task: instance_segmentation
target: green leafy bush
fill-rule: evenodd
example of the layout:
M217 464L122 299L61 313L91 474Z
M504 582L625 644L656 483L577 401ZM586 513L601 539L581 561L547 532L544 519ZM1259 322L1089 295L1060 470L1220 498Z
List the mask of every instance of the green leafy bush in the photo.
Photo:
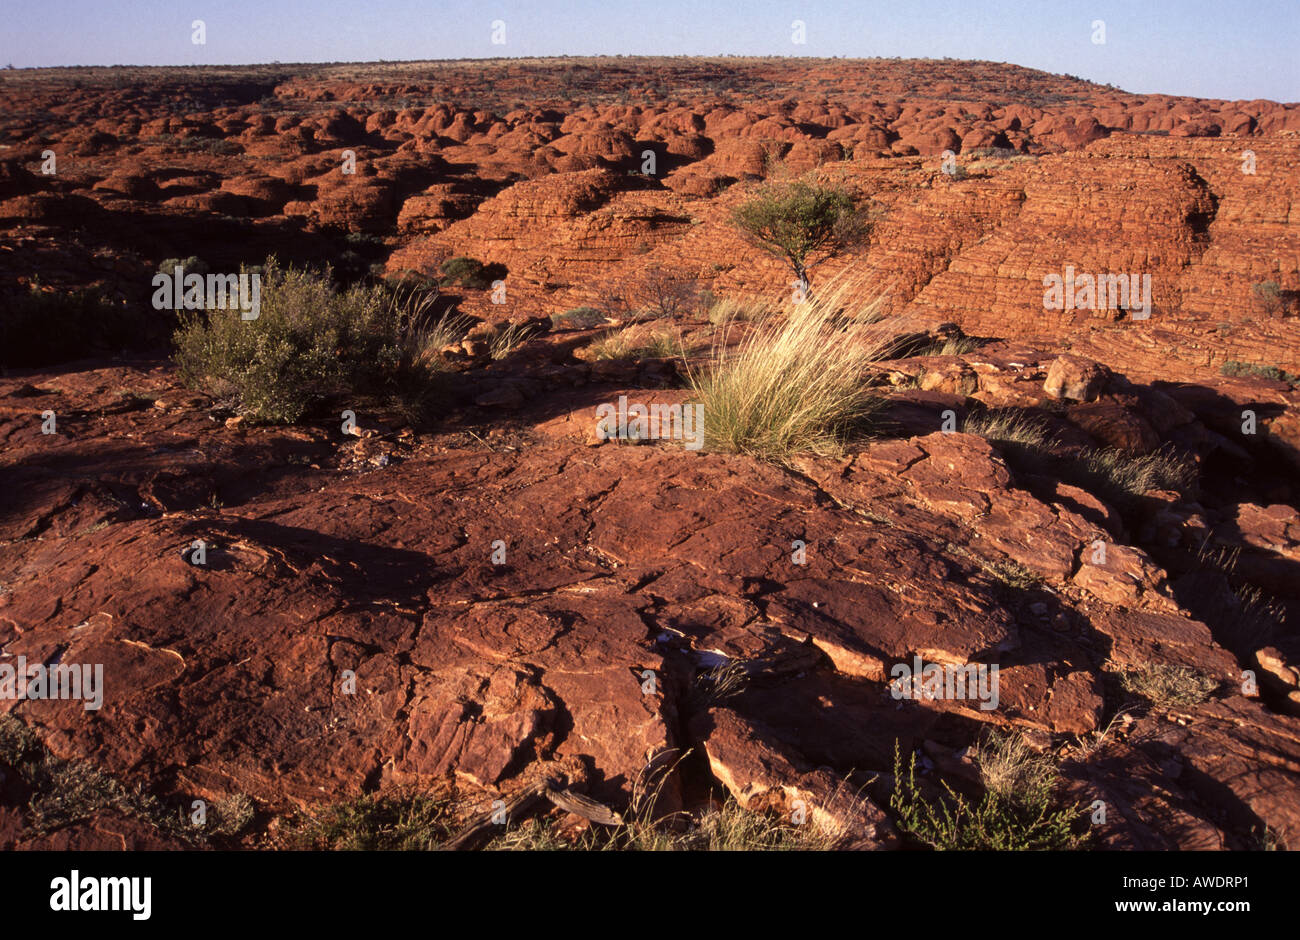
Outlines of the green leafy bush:
M1080 847L1084 840L1072 831L1083 810L1078 806L1057 807L1053 799L1053 779L1044 775L1036 776L1025 784L1008 787L990 786L978 802L971 802L944 783L946 797L931 801L922 795L915 780L915 757L913 753L905 770L896 743L894 763L894 788L889 804L898 818L900 828L913 838L938 850L1060 850Z
M865 215L856 209L852 196L841 188L805 181L769 183L760 188L755 197L736 207L732 215L733 223L758 246L788 262L798 281L809 284L808 268L866 239L871 231Z
M445 286L459 286L463 288L482 290L491 287L493 281L503 279L507 273L505 266L498 263L487 264L469 257L459 256L444 261L440 267L441 284Z
M236 410L261 422L294 423L330 398L342 395L375 395L408 399L423 394L437 365L427 353L420 321L428 306L381 286L356 286L341 292L330 287L330 274L281 267L272 258L263 269L258 318L244 321L238 309L184 312L175 338L176 360L186 383L229 401Z

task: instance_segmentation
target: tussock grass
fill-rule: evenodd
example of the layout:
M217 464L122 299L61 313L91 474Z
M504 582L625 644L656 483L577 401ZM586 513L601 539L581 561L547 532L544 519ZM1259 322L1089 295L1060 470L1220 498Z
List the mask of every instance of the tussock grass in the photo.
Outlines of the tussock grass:
M1036 752L1028 746L1023 737L1015 732L995 730L974 748L970 757L979 770L982 781L989 792L1004 801L1033 805L1049 800L1058 780L1056 764L1049 755Z
M1130 497L1139 497L1151 490L1170 490L1185 492L1193 487L1197 480L1195 467L1186 459L1168 450L1163 450L1140 456L1135 456L1114 448L1086 452L1081 463L1085 473L1098 479L1114 494Z
M446 346L460 343L464 339L472 324L468 317L449 311L434 320L425 317L431 301L422 299L415 302L415 306L406 319L400 334L400 343L407 360L418 368L433 371L444 371L448 366L439 353Z
M492 337L489 342L490 356L493 360L503 360L521 346L538 332L537 328L521 324L510 324Z
M549 820L535 819L498 837L488 847L495 850L528 851L582 850L656 852L695 851L808 851L829 850L834 841L811 823L796 825L773 815L745 810L733 799L729 798L676 829L666 822L653 823L635 818L619 827L586 830L574 841L563 839Z
M868 364L879 359L886 342L883 334L862 326L850 333L836 328L848 307L870 306L874 298L861 278L844 278L807 303L795 305L787 315L768 314L749 326L734 348L728 344L730 329L723 329L703 367L688 370L688 382L703 408L706 444L711 449L744 453L775 459L797 452L834 453L870 430L870 419L882 404L867 388Z
M1192 460L1167 446L1152 453L1137 455L1115 448L1086 448L1072 456L1055 453L1060 443L1042 420L1013 408L974 411L962 423L962 431L979 435L996 444L1020 467L1038 473L1052 472L1063 480L1092 492L1121 509L1130 509L1150 490L1169 490L1192 495L1198 482L1198 469Z
M696 710L704 710L720 704L742 693L748 685L749 675L743 664L736 660L730 660L707 670L697 675L689 695L689 704Z
M955 336L936 342L926 349L914 354L918 356L961 356L977 350L983 344L978 340L972 337L962 336Z
M1195 616L1209 625L1217 641L1247 663L1259 650L1273 642L1283 626L1286 616L1285 606L1255 585L1241 584L1236 572L1241 551L1240 547L1210 547L1208 536L1198 550L1193 567L1175 583L1176 596L1180 603L1192 610Z
M979 435L990 441L1015 444L1027 447L1043 449L1053 447L1056 442L1043 422L1015 409L994 409L971 412L963 421L961 428L963 432Z
M636 326L604 333L589 345L589 352L592 358L598 360L633 360L651 358L672 358L689 354L685 348L681 336L662 330L646 331Z
M1125 691L1145 699L1157 708L1186 707L1205 702L1218 687L1218 681L1188 667L1179 665L1150 663L1122 671L1120 675L1121 684Z
M561 313L551 315L553 326L558 330L568 329L573 330L589 329L604 323L607 318L605 313L593 307L587 306L580 306Z
M744 322L756 319L761 319L764 315L763 307L751 301L743 301L727 297L716 301L709 307L706 317L709 323L715 326L725 326L733 322Z

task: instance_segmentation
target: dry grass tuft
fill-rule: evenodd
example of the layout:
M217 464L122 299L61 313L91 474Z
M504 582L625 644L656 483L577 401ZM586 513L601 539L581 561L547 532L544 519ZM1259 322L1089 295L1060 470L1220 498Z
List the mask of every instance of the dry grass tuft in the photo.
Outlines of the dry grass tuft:
M878 298L861 277L844 277L808 302L796 305L785 315L767 314L748 326L738 344L728 344L731 330L724 327L705 365L687 372L696 400L704 405L705 439L709 448L775 459L799 452L838 453L847 443L870 432L872 416L882 404L868 389L868 364L881 358L888 334L866 324L843 328L856 319L845 310L877 307Z
M1126 670L1120 674L1121 685L1128 692L1146 699L1156 708L1185 707L1205 702L1220 684L1214 679L1185 666L1153 663Z

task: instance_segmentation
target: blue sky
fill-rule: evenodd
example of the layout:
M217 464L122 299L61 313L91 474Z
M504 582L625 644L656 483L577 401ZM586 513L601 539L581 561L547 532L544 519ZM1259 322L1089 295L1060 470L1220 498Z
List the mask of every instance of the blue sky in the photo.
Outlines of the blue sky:
M563 55L761 55L945 57L1002 61L1078 76L1141 93L1161 92L1214 98L1300 101L1300 0L775 0L533 0L529 2L486 0L320 0L316 2L259 0L1 0L0 5L0 66L202 64L398 60ZM191 43L191 21L206 22L206 45ZM791 23L806 23L806 44L793 43ZM1106 43L1093 43L1093 21L1105 21ZM505 23L505 44L492 43L492 22Z

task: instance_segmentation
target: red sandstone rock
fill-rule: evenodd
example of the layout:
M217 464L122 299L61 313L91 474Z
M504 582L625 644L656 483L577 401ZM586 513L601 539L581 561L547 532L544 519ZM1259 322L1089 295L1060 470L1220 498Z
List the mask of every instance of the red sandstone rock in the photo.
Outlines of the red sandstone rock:
M1262 307L1254 285L1272 279L1286 297L1298 290L1296 105L1138 97L1010 66L964 63L751 63L734 67L781 93L618 105L560 92L548 65L490 105L496 66L448 64L439 76L358 81L329 66L299 68L274 91L282 115L240 102L185 119L107 88L72 89L56 76L17 76L1 126L16 148L0 165L0 275L11 285L104 283L136 302L162 256L195 253L220 264L261 260L272 246L323 262L359 233L389 271L425 270L456 254L508 265L506 305L469 295L462 303L494 322L538 323L654 266L672 270L724 296L786 296L786 270L739 239L728 218L758 180L785 169L848 182L871 199L878 220L871 245L825 270L872 270L901 334L942 335L941 322L996 341L961 357L886 364L922 388L895 392L896 433L836 459L799 457L789 470L664 443L586 448L600 402L658 381L636 363L573 364L573 332L548 340L511 375L470 361L484 341L458 346L457 391L479 437L444 432L345 438L329 427L253 428L179 387L170 369L98 364L0 379L0 644L9 655L95 659L111 667L110 697L91 727L71 703L2 703L55 751L179 798L247 792L274 813L374 787L449 778L504 792L543 767L581 765L600 799L623 801L637 777L694 747L704 762L667 786L670 804L709 784L755 809L789 813L802 800L812 820L864 848L896 844L882 806L859 786L891 766L894 746L953 759L988 724L1059 742L1101 730L1114 714L1113 673L1153 663L1185 665L1224 683L1208 702L1180 710L1145 709L1096 756L1063 768L1078 799L1116 808L1097 840L1108 847L1243 848L1249 828L1225 810L1295 833L1297 649L1286 634L1248 643L1186 599L1202 543L1237 553L1235 577L1298 609L1296 491L1274 465L1300 466L1300 394L1287 383L1217 374L1227 360L1300 372L1295 317ZM1140 454L1174 443L1201 458L1202 497L1150 493L1134 512L1077 483L1018 468L1009 450L967 434L939 432L941 410L974 404L1041 410L1069 453L1101 444ZM999 664L1003 703L896 701L886 685L892 665L918 655L943 665ZM1152 275L1152 312L1045 309L1042 278L1065 270ZM20 814L0 804L0 846L173 847L151 830L104 812L51 836L33 837ZM722 661L747 676L740 695L702 704L699 673ZM1241 669L1259 671L1261 699L1239 696ZM143 391L158 407L123 408L119 388ZM53 180L38 170L47 139L61 161ZM206 567L181 558L196 538L209 543ZM944 149L959 154L964 179L940 169ZM46 408L60 414L60 434L38 434ZM356 153L358 173L341 173L344 149ZM676 82L679 64L645 66ZM660 165L642 176L643 149Z
M1104 368L1097 363L1076 356L1064 355L1054 360L1049 368L1044 385L1045 392L1053 398L1061 398L1084 402L1094 401L1105 386L1106 374Z

